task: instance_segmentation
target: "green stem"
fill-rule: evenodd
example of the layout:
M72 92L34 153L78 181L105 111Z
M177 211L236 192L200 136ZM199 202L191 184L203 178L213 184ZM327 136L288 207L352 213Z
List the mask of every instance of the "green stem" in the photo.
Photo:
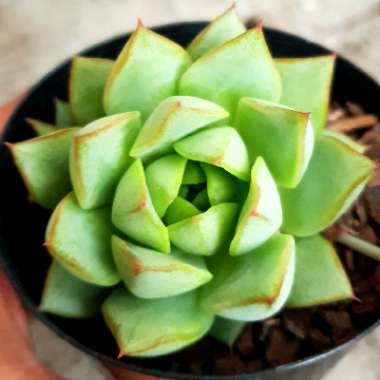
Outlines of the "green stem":
M346 232L342 232L344 233L339 234L336 241L350 248L376 260L380 262L380 247L377 246L352 235Z

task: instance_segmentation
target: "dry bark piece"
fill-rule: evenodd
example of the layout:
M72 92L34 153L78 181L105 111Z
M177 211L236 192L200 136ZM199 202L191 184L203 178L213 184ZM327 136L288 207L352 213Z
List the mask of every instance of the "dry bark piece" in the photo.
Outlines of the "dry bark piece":
M259 370L263 368L264 366L264 364L262 360L254 360L247 363L246 364L246 371L247 373L251 373Z
M377 186L373 187L368 187L365 192L365 198L369 212L370 216L374 219L376 223L380 224L380 186Z
M215 369L214 367L215 374L223 375L224 374L240 374L244 372L244 365L238 356L233 354L232 354L219 358L215 359Z
M331 339L321 331L320 330L316 328L312 328L309 332L308 337L308 342L310 343L310 347L315 351L319 352L324 350L330 346L331 344Z
M365 115L360 115L352 117L345 117L330 125L330 129L335 131L342 132L347 132L369 127L377 123L379 118L373 114L363 114Z
M260 341L264 341L267 337L272 327L279 326L280 324L280 320L271 318L262 322L261 330L259 335L259 339Z
M345 249L344 252L344 261L345 267L349 272L353 272L355 268L354 263L354 255L351 249Z
M373 313L377 310L379 305L378 298L377 294L373 292L369 292L360 297L360 302L353 303L351 309L353 314L358 315L363 315Z
M300 347L300 343L297 339L287 337L281 329L276 327L270 331L266 349L266 358L270 366L274 367L283 364L290 362L296 359Z
M368 188L377 187L375 186L380 186L380 165L377 164L373 173L372 177L369 182L367 186ZM378 152L380 152L380 146L379 144L379 148Z
M362 225L358 230L358 234L360 237L362 239L370 243L377 245L378 241L377 235L376 234L373 228L368 224L364 225Z
M371 279L371 282L375 290L379 293L380 293L380 264L378 264L376 268L376 270L374 274Z
M253 340L251 326L249 325L245 327L240 336L237 340L235 344L235 347L238 352L243 358L247 358L252 357L255 353L255 348Z
M334 123L335 122L347 115L346 111L342 108L338 107L332 110L331 110L328 116L328 124Z
M323 310L320 313L322 319L326 322L330 329L332 338L335 342L339 342L352 332L352 324L350 315L345 311Z
M355 211L357 215L361 225L366 225L368 221L366 208L365 207L363 196L362 198L361 196L354 207Z
M352 115L360 115L365 113L363 107L358 104L354 102L348 101L345 103L345 107L348 112Z
M308 331L311 325L311 321L312 313L310 310L285 310L282 316L282 321L286 329L291 333L298 338L303 339L307 338Z

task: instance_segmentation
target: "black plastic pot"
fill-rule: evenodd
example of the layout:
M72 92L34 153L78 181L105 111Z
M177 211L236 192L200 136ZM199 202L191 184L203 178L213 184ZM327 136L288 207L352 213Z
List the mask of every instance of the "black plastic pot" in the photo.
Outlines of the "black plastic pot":
M2 143L0 150L0 172L2 196L0 198L0 242L1 262L13 285L26 307L40 320L61 337L92 356L103 361L139 372L163 378L178 379L195 379L194 375L167 371L171 356L152 360L131 361L127 359L116 360L116 346L101 317L88 320L69 320L41 313L38 308L44 277L50 261L49 256L41 245L44 239L44 232L49 212L27 201L26 192L9 154ZM40 82L33 87L14 113L5 128L2 140L14 142L32 137L31 129L24 123L24 118L33 117L48 121L53 120L53 97L65 99L67 95L67 89L69 62L67 61L44 77ZM318 379L353 343L369 333L380 323L380 315L378 321L369 321L366 329L350 341L324 353L272 369L249 374L229 376L199 376L198 379L227 379L232 378L236 380L251 379ZM362 71L343 58L338 57L333 89L333 99L340 102L349 100L359 103L368 111L380 115L379 103L380 95L379 85ZM266 29L265 33L274 56L306 56L330 53L325 48L292 35L271 29ZM205 24L204 22L191 22L158 27L154 29L185 46ZM129 35L124 35L104 42L84 51L81 55L115 58Z

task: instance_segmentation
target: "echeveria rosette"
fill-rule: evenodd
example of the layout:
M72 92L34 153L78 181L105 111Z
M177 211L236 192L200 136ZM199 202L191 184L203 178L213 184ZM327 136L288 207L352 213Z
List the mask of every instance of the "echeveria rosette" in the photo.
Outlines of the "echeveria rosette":
M216 19L193 40L187 51L175 43L139 25L115 61L85 57L74 58L71 68L68 104L57 100L55 125L28 119L39 137L12 145L11 150L32 199L42 206L54 209L47 228L45 245L54 260L46 280L41 306L42 311L73 318L87 318L101 311L120 348L120 356L158 356L178 350L202 338L207 333L230 345L246 323L266 319L285 307L307 307L354 298L351 286L333 246L320 235L353 203L370 177L373 165L362 153L362 147L341 135L324 131L335 56L272 59L261 25L247 31L232 8Z

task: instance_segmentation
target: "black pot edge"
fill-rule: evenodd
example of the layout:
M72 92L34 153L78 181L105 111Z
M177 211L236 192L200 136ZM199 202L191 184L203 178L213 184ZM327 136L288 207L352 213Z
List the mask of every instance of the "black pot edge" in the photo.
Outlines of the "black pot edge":
M323 352L289 363L280 366L251 373L245 373L237 375L206 375L196 376L192 374L187 374L149 369L112 358L92 350L81 344L58 328L55 324L48 320L45 316L29 298L23 290L21 286L13 275L0 252L0 266L4 271L17 294L26 308L31 311L34 317L50 329L58 336L71 344L75 347L104 363L116 366L147 375L163 378L183 379L190 380L195 378L203 380L226 380L237 379L246 380L265 375L274 375L309 366L320 362L337 354L342 353L364 337L380 326L380 315L378 320L370 326L346 342ZM80 55L87 55L91 50L115 39L119 38L128 37L129 31L127 33L111 37L105 40L91 46L66 59L61 63L49 71L35 83L25 95L12 113L1 133L0 138L0 144L4 143L3 138L4 132L10 128L14 121L15 116L28 100L33 97L36 89L48 78L52 76L61 68L70 62L73 56ZM159 33L168 28L172 28L189 25L194 26L204 27L208 21L187 21L160 25L150 28ZM318 44L296 35L273 28L264 28L264 32L267 30L297 39L303 42L317 46L322 46ZM375 79L345 58L340 55L337 55L338 60L343 61L354 69L368 80L377 83ZM333 52L324 47L326 54Z

